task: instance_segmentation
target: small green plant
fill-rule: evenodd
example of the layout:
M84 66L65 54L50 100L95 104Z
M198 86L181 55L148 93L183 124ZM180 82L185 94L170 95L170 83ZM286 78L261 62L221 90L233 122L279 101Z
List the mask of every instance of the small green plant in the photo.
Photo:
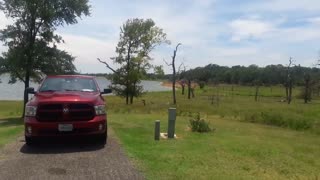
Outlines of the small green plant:
M199 84L200 89L204 89L204 88L206 84L206 82L205 81L201 81L197 84Z
M189 116L193 118L189 120L190 124L190 129L191 127L192 132L198 132L203 133L212 131L215 129L210 128L209 124L210 123L205 120L206 119L201 119L200 117L200 113L197 113L197 114L193 116L191 115Z

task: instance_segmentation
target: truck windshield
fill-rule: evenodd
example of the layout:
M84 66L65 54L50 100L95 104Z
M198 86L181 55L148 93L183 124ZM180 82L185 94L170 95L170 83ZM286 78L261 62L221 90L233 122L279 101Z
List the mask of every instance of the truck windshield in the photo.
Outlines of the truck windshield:
M45 79L41 86L39 90L41 92L60 91L74 91L91 92L95 92L97 91L97 87L95 82L94 80L89 78L69 77L56 77L52 78L49 78Z

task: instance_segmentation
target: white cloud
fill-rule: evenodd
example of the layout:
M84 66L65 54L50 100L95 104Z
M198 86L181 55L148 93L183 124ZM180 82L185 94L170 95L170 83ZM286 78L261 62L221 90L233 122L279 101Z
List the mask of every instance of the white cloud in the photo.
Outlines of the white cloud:
M254 39L258 39L263 37L268 33L269 33L274 30L274 28L273 24L256 19L237 19L233 21L228 25L231 27L232 38L231 36L232 41L239 41L254 38Z
M58 29L67 44L58 45L77 57L75 64L81 72L107 72L106 68L96 60L97 56L106 59L115 55L115 49L119 36L119 28L128 18L152 18L159 27L163 28L172 42L170 46L161 47L152 52L153 64L164 65L163 59L170 60L175 46L179 41L183 44L179 50L177 58L177 64L184 60L186 65L191 68L205 65L209 63L215 63L223 65L248 65L252 64L265 65L273 63L286 63L289 56L299 57L300 62L310 60L317 52L308 49L314 49L320 39L320 13L320 0L308 0L304 1L294 0L271 0L243 2L232 2L220 0L197 0L175 1L170 0L156 1L136 1L122 0L111 2L103 0L92 0L92 15L79 21L78 25L62 27ZM0 11L0 28L8 22ZM299 22L309 22L302 25L295 22L299 15ZM170 67L165 66L166 72L170 72ZM297 50L299 45L301 49Z
M214 56L214 63L221 65L231 66L238 65L244 65L248 66L249 65L256 64L261 66L265 66L271 64L278 64L285 63L287 59L287 57L284 53L274 52L271 50L267 49L263 50L259 48L255 47L244 47L236 48L224 47L222 48L213 48L212 51L215 55Z
M320 40L320 37L319 30L316 29L311 27L301 27L297 28L293 28L281 29L278 33L274 38L278 38L279 41L285 41L289 43L299 43L309 41Z
M3 29L8 25L12 23L12 20L7 18L3 12L1 10L0 13L0 29Z
M315 11L319 11L320 9L320 1L318 0L268 0L263 2L259 1L257 1L250 4L252 5L247 6L247 10L250 11L262 11L260 10L271 12L278 12L291 11L295 11L299 13L299 11L310 11L308 12Z
M12 22L10 19L6 18L5 14L1 11L0 12L0 30L4 29L4 28ZM0 55L7 50L7 47L4 46L3 42L0 42Z
M97 61L97 57L98 58L109 60L109 58L114 56L115 49L116 45L116 41L105 41L92 38L88 37L75 35L65 34L60 34L66 42L63 44L59 44L59 48L65 50L71 54L76 57L75 63L78 68L81 72L107 72L106 67Z
M315 25L320 25L320 17L311 17L313 18L308 18L307 21L312 24Z

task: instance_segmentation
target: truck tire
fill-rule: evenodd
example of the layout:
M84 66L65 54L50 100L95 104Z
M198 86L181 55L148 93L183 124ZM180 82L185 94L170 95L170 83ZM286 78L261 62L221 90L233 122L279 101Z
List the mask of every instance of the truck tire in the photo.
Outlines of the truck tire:
M25 136L25 142L27 146L31 146L34 145L34 140L30 137Z
M106 146L107 141L107 137L105 133L102 134L97 136L97 139L96 139L98 143L104 146L105 144Z
M108 130L108 126L106 126L106 130L105 133L98 135L97 139L98 143L104 146L107 144Z

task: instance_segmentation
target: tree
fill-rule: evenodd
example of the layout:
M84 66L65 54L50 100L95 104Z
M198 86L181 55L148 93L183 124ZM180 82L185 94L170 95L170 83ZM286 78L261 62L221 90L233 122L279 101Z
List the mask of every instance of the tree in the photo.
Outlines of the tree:
M142 86L139 84L141 80L143 74L146 74L146 72L150 67L150 63L151 58L149 55L152 50L158 45L164 42L168 42L166 39L166 35L163 30L156 26L152 19L129 19L123 25L120 29L120 39L116 48L117 57L110 58L114 63L120 65L119 69L114 69L105 61L98 59L98 61L106 65L106 67L114 73L112 79L112 88L116 93L118 95L126 98L126 104L133 103L133 98L138 97L142 94L143 90Z
M72 73L76 70L73 64L74 58L66 52L58 50L56 44L63 42L62 37L54 33L58 26L68 25L77 23L77 18L83 15L89 15L89 9L88 0L4 0L0 5L0 9L5 13L7 17L13 20L13 24L9 25L4 29L0 31L0 40L4 42L8 47L8 51L4 53L0 65L2 68L1 72L10 73L12 84L18 80L21 81L25 84L25 89L29 87L30 78L40 79L43 74ZM24 99L24 105L28 100L28 96L25 92Z
M181 94L184 95L185 93L185 87L187 83L188 82L184 79L181 79L177 82L180 84L181 88Z
M291 58L290 56L289 63L286 68L286 79L285 83L286 95L286 99L288 104L290 104L292 100L292 94L293 82L293 78L292 69L293 61L292 57Z
M157 66L154 66L154 73L157 79L161 79L164 78L165 72L164 74L163 66L161 65Z
M312 82L311 75L309 73L305 73L304 76L304 87L302 95L303 94L304 103L306 103L310 102L312 97L311 98L312 94Z
M171 64L170 64L166 62L166 63L168 66L172 66L173 73L172 76L172 86L173 100L173 104L176 104L176 93L175 89L176 79L176 69L175 64L177 52L180 45L183 45L180 43L178 43L173 53Z
M181 94L184 95L185 93L185 87L187 83L186 79L185 78L186 67L183 62L182 62L179 67L178 70L177 75L179 79L179 81L178 82L181 88Z
M253 83L253 84L255 87L255 100L257 103L258 99L260 86L262 85L261 81L257 78Z

